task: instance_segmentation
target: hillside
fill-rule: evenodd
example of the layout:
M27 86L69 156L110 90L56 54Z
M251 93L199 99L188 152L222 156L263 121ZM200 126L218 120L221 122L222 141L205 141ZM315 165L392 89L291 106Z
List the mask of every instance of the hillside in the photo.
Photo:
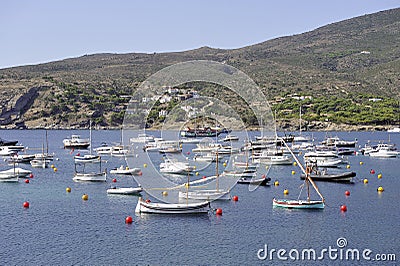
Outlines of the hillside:
M325 26L303 34L279 38L234 50L215 49L207 47L182 52L145 54L141 53L117 54L95 54L43 64L4 69L0 69L0 102L1 106L0 125L9 128L21 125L29 127L86 127L90 117L97 124L104 127L117 126L121 124L128 98L119 96L131 95L139 84L153 73L169 65L190 60L212 60L226 63L241 70L250 76L262 89L270 101L272 108L278 111L278 119L289 127L291 120L297 119L299 105L305 105L304 117L310 125L321 124L321 130L325 126L325 122L354 125L363 124L372 126L379 125L383 126L396 123L398 119L400 91L400 8L354 18ZM289 96L294 94L301 96L313 95L313 99L301 102ZM212 85L199 93L218 95ZM380 99L378 103L369 100Z

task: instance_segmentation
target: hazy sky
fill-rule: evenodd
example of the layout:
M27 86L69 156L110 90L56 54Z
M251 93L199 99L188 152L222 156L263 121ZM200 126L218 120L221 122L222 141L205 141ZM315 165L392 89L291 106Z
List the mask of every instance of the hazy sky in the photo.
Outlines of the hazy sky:
M140 1L134 0L68 0L64 1L48 0L1 0L0 5L0 68L29 64L34 64L95 53L108 52L116 53L181 51L206 46L217 48L238 48L278 37L306 32L327 24L362 15L393 8L400 7L400 0L336 0L332 1L316 0L245 0L241 1L229 0L144 0Z

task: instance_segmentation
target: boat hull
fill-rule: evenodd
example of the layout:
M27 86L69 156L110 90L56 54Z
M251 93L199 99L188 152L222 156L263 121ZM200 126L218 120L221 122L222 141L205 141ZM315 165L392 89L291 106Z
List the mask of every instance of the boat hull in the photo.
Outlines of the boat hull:
M311 174L310 177L315 181L320 181L339 182L351 182L353 177L357 176L355 172L343 172L345 173L334 174L330 174L322 175L324 174L319 175L315 174ZM304 180L305 179L305 175L303 174L299 177Z
M249 179L251 178L241 178L236 182L239 184L245 184L261 186L268 186L271 179L269 178Z
M156 203L146 202L141 198L139 198L135 211L137 213L161 214L201 214L208 213L210 209L210 204L208 201L197 203L177 204L169 203L171 204L165 203Z
M323 201L317 201L297 200L277 199L273 198L273 207L287 208L290 209L324 209L325 205Z
M120 195L139 195L141 191L143 191L144 190L140 187L128 187L114 188L116 187L108 189L107 190L107 194Z
M195 191L191 191L185 192L179 191L179 198L184 198L198 200L208 200L206 201L215 200L230 200L230 195L229 191L223 190L193 190Z
M106 174L105 172L103 173L75 173L74 178L73 176L73 181L79 181L98 182L106 182Z

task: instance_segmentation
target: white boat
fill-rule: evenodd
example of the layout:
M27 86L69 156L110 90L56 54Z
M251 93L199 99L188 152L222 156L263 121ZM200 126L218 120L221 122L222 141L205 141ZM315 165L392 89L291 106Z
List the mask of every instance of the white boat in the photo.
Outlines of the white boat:
M205 162L215 162L216 160L216 155L211 153L206 153L208 154L196 154L193 159L194 161Z
M79 172L75 172L73 179L75 181L83 181L102 182L106 182L106 178L107 176L106 172L85 172L83 173Z
M63 140L64 148L78 148L85 149L89 147L90 145L90 140L86 138L81 138L81 136L79 135L72 135L71 138L67 138Z
M184 198L198 200L205 200L209 201L214 200L229 200L231 199L230 192L229 190L223 190L219 189L217 190L201 190L183 191L179 191L179 198Z
M139 195L142 190L143 192L143 188L141 187L118 187L120 188L114 187L110 187L112 188L107 189L107 194L111 194L126 195Z
M115 168L110 170L110 174L125 175L130 175L137 174L142 170L139 168L129 168L128 166L124 167L122 164L119 168Z
M35 155L33 154L15 154L11 156L10 157L7 161L10 163L28 163L35 158Z
M22 168L16 167L6 170L0 171L0 178L3 179L7 179L9 176L9 178L16 177L22 178L27 176L31 174L32 172L29 170L24 169Z
M242 169L240 170L225 170L222 175L235 177L246 178L255 178L256 176L256 170L246 170Z
M130 142L133 143L142 143L153 142L154 140L154 136L145 134L138 134L138 137L136 138L130 138Z
M47 168L50 162L50 160L48 160L45 158L36 158L38 159L34 159L30 161L31 166L35 168Z
M400 133L400 127L395 127L390 129L386 132L393 133Z
M195 169L195 167L194 166L190 166L188 162L182 162L168 158L164 158L164 162L160 163L160 172L162 173L175 174L186 174L194 171Z
M376 150L374 151L369 152L368 154L370 157L381 158L394 158L398 156L399 152L396 150L391 149L389 145L385 144L379 144Z
M275 165L288 165L292 164L292 159L290 156L284 155L271 155L269 156L265 156L257 158L255 158L252 160L256 163L265 163Z
M18 182L19 180L18 174L8 173L9 172L4 173L2 172L4 171L0 172L0 182Z
M146 202L140 197L137 204L135 211L137 213L141 213L164 214L195 214L208 213L210 209L210 203L207 201L195 203L160 203Z
M304 155L304 159L307 160L312 160L322 158L337 158L338 156L337 152L335 151L323 151L318 150L314 151L306 152Z
M343 160L338 158L317 158L315 159L309 159L305 160L305 162L309 162L316 163L317 167L338 167L339 165L339 164L343 163Z
M227 142L239 141L239 137L234 135L229 134L225 136L226 137L222 139L222 141Z
M93 149L98 155L110 155L112 152L113 147L111 146L103 146L105 145L101 146L97 148Z
M11 149L7 146L0 146L0 156L11 156L17 153L16 151Z
M130 157L134 156L134 155L133 151L125 148L122 145L112 146L111 156L120 157Z
M75 155L74 158L75 163L99 163L101 158L100 157L99 155L86 154L84 155Z

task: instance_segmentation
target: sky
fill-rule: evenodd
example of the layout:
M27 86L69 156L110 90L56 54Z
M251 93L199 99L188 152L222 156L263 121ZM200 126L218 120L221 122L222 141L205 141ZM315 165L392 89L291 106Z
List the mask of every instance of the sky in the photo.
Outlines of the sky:
M19 65L36 64L96 53L165 52L190 50L204 46L227 49L243 47L279 37L303 33L331 23L388 9L400 7L400 0L337 0L333 1L313 0L242 0L125 0L67 0L63 1L45 0L1 0L0 5L0 69Z

